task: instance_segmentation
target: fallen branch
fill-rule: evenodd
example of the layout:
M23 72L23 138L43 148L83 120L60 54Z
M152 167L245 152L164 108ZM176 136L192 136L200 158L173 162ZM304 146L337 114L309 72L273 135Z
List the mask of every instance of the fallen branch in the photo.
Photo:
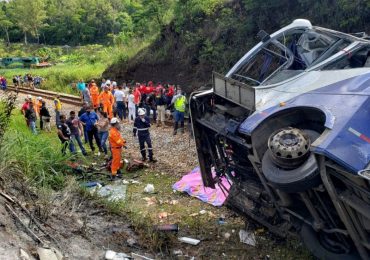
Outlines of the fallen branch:
M0 195L9 201L9 202L14 203L14 200L8 195L3 192L0 191Z
M5 205L6 208L12 216L25 228L28 233L32 238L32 239L41 244L45 244L44 243L33 231L28 228L26 224L22 221L14 211L12 207L10 205L6 204Z

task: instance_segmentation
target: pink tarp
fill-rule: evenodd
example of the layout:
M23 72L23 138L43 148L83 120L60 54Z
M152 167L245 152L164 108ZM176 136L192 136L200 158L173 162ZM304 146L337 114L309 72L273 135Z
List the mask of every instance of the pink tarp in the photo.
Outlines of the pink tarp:
M208 203L215 206L222 206L228 195L228 191L230 188L230 184L226 178L224 177L221 178L221 183L224 187L222 191L219 184L214 185L217 187L215 189L204 187L202 180L200 169L201 168L197 167L186 175L182 177L182 179L173 185L173 189L179 191L183 192L187 192L189 195L197 198L204 202Z

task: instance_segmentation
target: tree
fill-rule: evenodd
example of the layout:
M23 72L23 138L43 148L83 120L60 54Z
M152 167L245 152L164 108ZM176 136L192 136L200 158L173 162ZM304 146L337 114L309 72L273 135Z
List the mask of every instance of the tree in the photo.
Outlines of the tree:
M10 43L9 32L9 28L14 25L13 24L12 21L11 21L9 16L6 11L7 11L6 7L5 3L2 8L0 10L0 26L4 31L6 35L6 41L8 46Z
M37 37L39 41L39 30L43 23L46 17L45 4L44 0L31 0L33 1L25 0L14 0L9 3L12 8L12 15L17 26L21 29L24 34L24 43L26 44L28 43L27 38L27 33Z

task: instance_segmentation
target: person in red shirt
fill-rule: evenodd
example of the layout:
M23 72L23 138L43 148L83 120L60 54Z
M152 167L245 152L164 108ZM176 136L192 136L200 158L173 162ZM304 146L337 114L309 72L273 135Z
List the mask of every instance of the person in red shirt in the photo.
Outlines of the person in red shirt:
M23 105L22 104L21 112L25 117L26 113L26 112L29 108L29 104L32 103L32 96L28 95L26 99L25 97L25 101ZM29 126L29 122L26 117L26 122L28 128Z
M172 99L174 95L175 91L174 85L169 85L166 95L167 97L167 105L170 106Z

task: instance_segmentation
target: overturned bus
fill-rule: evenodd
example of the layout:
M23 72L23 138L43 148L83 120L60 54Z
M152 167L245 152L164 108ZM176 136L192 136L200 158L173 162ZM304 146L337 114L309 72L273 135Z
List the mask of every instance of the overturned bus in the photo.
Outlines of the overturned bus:
M190 109L199 161L204 185L212 188L221 176L226 176L232 184L227 202L228 206L242 215L267 227L274 234L285 237L299 236L311 252L320 259L369 259L370 249L370 103L370 43L363 34L347 34L311 25L309 20L298 19L291 24L270 35L263 31L258 34L261 41L238 61L226 76L213 73L213 89L192 93L190 100Z

